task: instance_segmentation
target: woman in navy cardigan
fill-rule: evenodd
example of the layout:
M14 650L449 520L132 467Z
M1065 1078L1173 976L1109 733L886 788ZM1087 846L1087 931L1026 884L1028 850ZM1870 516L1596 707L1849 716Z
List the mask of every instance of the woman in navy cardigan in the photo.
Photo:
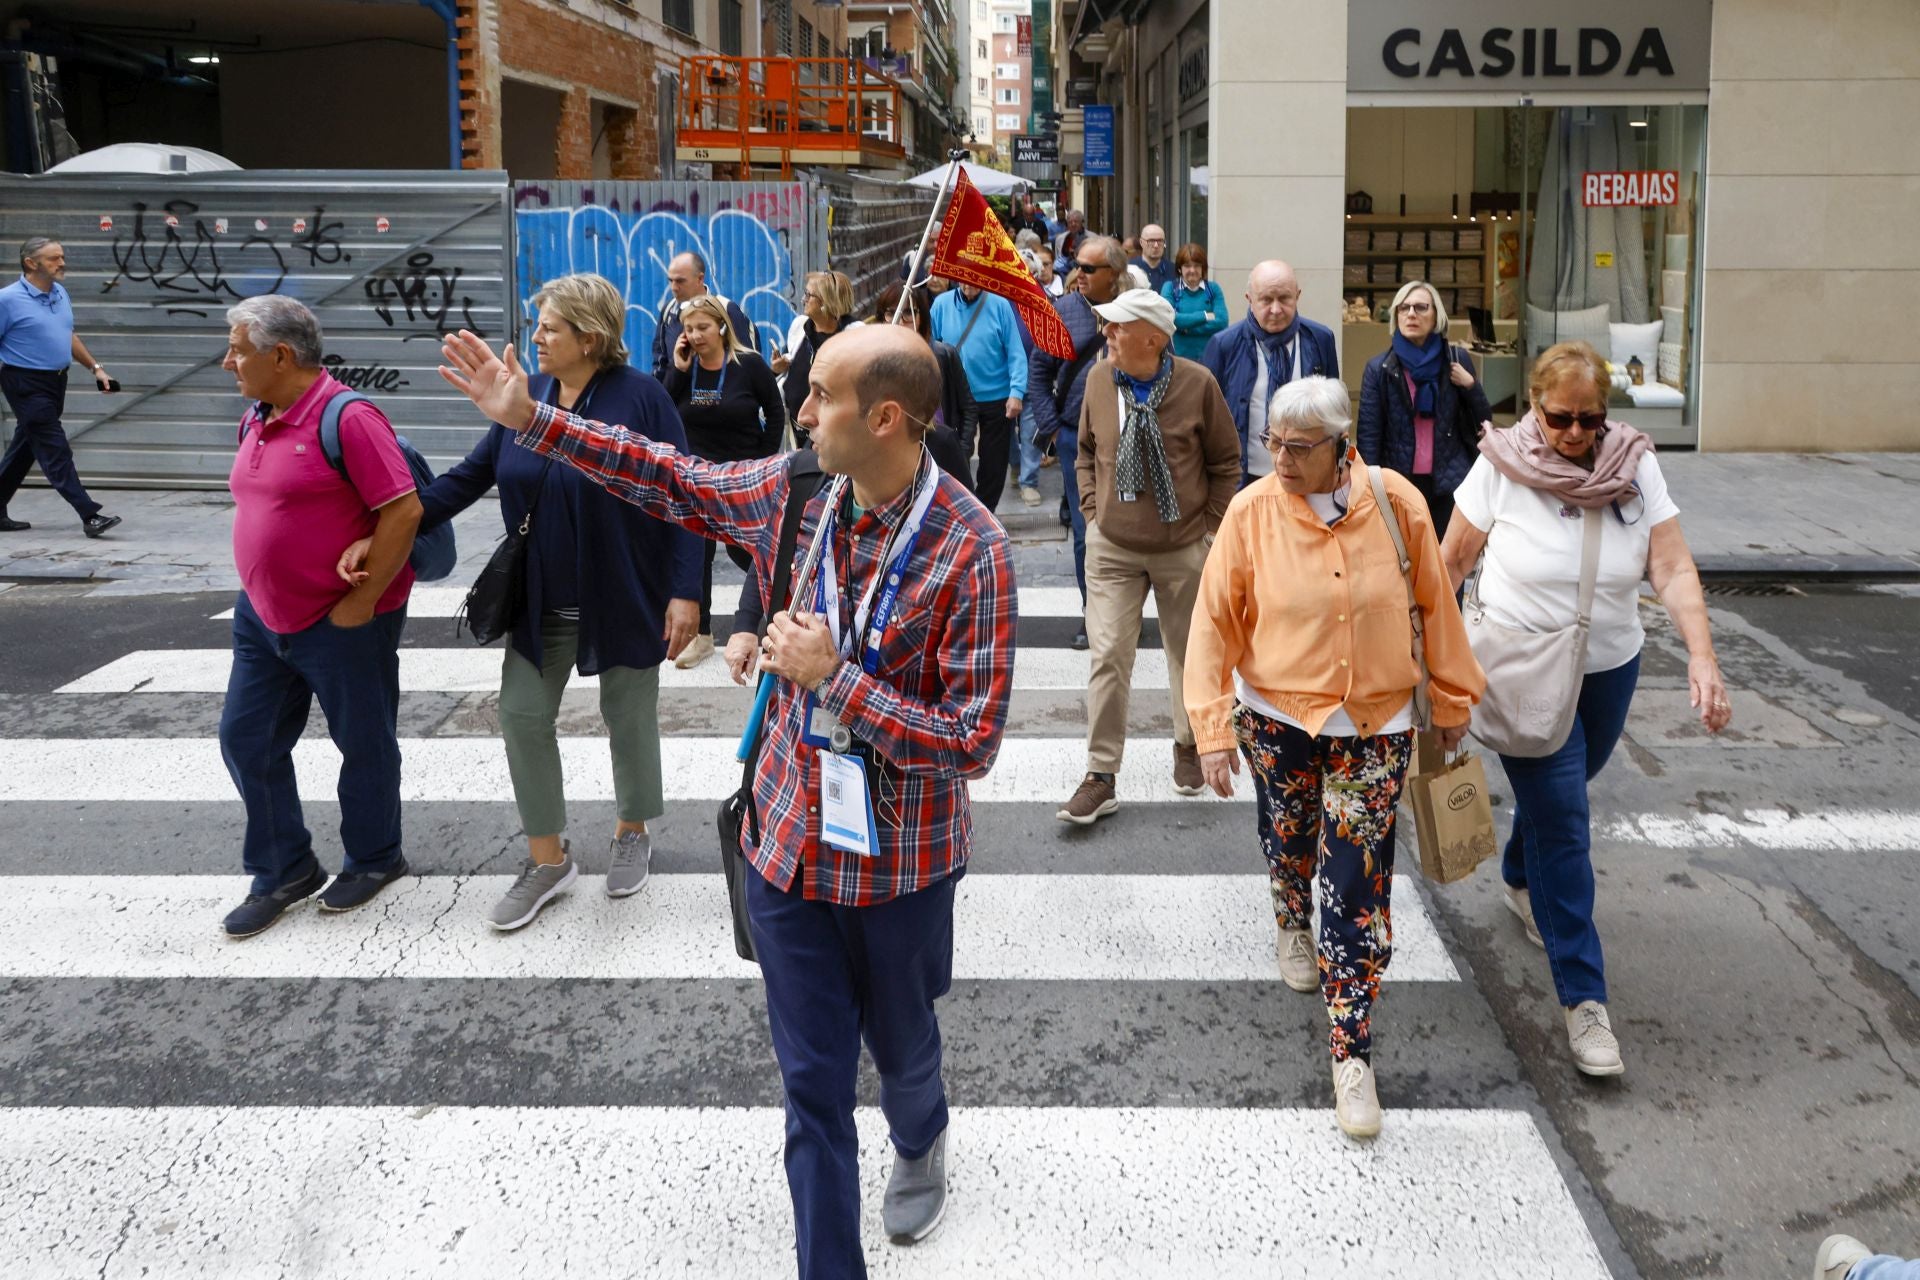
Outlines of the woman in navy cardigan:
M1389 349L1369 362L1364 370L1355 440L1363 460L1405 474L1426 498L1436 535L1444 535L1454 507L1452 495L1477 460L1480 431L1493 413L1470 356L1446 342L1448 319L1435 290L1422 280L1404 284L1395 297L1392 313L1394 332Z
M702 540L598 488L572 467L554 464L516 443L512 430L494 423L466 459L440 476L422 493L423 529L453 518L497 485L505 527L515 530L533 507L526 575L527 606L504 656L499 713L514 793L531 854L519 877L489 917L496 930L518 929L577 878L578 865L561 833L567 822L555 722L571 670L599 678L600 709L609 731L618 822L610 847L606 894L622 898L639 890L649 874L651 845L646 823L664 813L658 709L659 664L683 650L698 628ZM681 416L658 381L627 364L625 301L611 283L596 275L571 275L548 283L533 299L540 315L533 339L541 373L529 381L534 397L686 449Z

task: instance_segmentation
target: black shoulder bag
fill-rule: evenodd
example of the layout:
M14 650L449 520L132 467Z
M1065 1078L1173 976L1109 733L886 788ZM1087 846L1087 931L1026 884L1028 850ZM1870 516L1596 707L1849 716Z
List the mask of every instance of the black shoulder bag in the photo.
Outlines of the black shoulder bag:
M750 829L757 844L760 834L753 787L758 757L766 735L765 723L749 748L740 788L720 806L717 817L722 867L726 882L732 920L736 952L743 960L757 960L748 925L745 897L745 876L758 873L746 864L741 833ZM768 598L776 610L786 598L791 585L792 564L806 507L826 480L811 452L801 451L789 456L789 493L781 520L772 589Z

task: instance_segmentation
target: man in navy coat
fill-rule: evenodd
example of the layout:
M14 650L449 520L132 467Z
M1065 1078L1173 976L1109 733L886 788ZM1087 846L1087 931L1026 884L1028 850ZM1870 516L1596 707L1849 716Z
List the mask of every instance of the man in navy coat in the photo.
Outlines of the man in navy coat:
M1210 340L1201 362L1211 370L1224 393L1237 428L1241 444L1243 485L1271 470L1271 460L1261 442L1266 430L1266 408L1277 389L1300 377L1318 375L1339 379L1338 357L1332 330L1297 313L1301 292L1291 265L1277 259L1258 263L1250 273L1247 290L1248 315Z

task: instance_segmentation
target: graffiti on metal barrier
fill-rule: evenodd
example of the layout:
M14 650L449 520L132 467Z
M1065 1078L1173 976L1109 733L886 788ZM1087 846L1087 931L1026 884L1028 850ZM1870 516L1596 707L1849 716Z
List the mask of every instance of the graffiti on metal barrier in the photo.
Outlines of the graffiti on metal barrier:
M700 188L691 189L686 200L657 200L644 208L623 206L616 196L599 203L593 186L582 190L580 204L555 207L548 189L531 183L517 188L518 281L523 309L544 282L572 272L594 272L611 280L629 302L625 338L637 364L646 367L661 310L670 296L666 270L674 257L691 250L706 260L708 289L736 302L754 324L761 351L782 344L795 317L793 245L804 237L809 208L805 187L795 182L774 190L744 193L703 215Z
M221 245L218 231L199 217L199 205L182 199L167 202L157 214L145 202L132 202L133 226L123 235L116 235L110 250L117 271L103 286L104 293L125 287L129 295L139 287L152 289L151 305L170 313L204 317L241 299L275 292L289 273L284 257L268 236L256 234ZM190 236L182 228L191 222Z
M345 223L339 220L329 222L325 220L323 207L316 207L314 215L303 228L300 222L293 224L297 234L292 243L293 249L305 251L307 255L307 265L311 267L330 266L350 262L352 255L345 251L340 239Z
M322 358L322 365L331 376L352 390L391 392L408 386L409 382L400 369L375 363L348 365L342 356L333 353Z
M472 316L473 298L466 294L461 283L463 268L437 267L433 252L424 250L409 255L402 266L374 273L363 284L364 293L380 320L390 328L400 328L402 320L416 331L404 334L401 340L430 339L436 341L461 327L483 337L487 334Z

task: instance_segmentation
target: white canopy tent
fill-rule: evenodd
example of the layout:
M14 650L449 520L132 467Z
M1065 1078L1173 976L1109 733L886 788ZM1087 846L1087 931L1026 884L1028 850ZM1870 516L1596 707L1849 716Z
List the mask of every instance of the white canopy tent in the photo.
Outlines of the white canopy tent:
M969 162L962 161L961 165L971 183L985 195L1010 195L1030 189L1033 185L1029 180ZM948 166L943 164L907 180L908 184L938 190L944 186L948 172Z
M126 173L157 174L238 170L239 166L218 154L191 146L151 143L121 143L106 146L74 156L51 167L47 172L67 175L89 173Z

